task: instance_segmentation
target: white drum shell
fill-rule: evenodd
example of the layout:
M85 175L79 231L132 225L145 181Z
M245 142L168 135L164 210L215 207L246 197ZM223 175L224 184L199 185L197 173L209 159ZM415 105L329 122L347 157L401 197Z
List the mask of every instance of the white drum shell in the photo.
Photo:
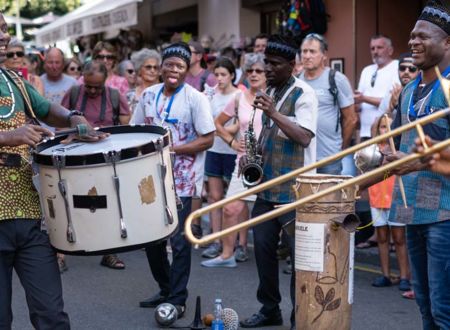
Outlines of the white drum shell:
M176 230L178 223L175 192L169 148L167 145L163 150L164 162L167 166L167 172L164 184L162 186L159 164L161 164L161 152L156 152L116 163L116 171L120 181L120 197L122 205L123 217L127 232L127 238L121 238L119 206L113 180L114 172L113 167L110 163L86 166L65 167L61 169L61 178L65 180L70 212L77 241L73 243L68 242L66 234L67 228L67 218L64 200L58 188L58 171L56 167L40 165L39 170L42 203L51 244L58 250L70 254L98 254L112 251L129 250L133 247L160 240L168 237ZM90 209L74 208L73 195L86 195L94 190L99 195L106 195L107 201L107 208L98 208L93 213ZM150 203L142 201L140 186L144 183L154 187L154 201ZM165 208L162 188L166 189L168 206L172 212L174 219L173 224L168 224L165 215ZM49 210L49 204L53 204L53 211Z

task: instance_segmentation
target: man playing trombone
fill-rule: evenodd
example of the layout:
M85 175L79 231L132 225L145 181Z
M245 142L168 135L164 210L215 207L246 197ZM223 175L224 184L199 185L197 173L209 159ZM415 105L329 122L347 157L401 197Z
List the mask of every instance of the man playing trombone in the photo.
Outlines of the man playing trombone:
M407 241L411 264L413 283L417 303L421 311L424 329L450 329L450 274L449 270L450 260L450 181L447 177L427 170L428 164L417 159L390 173L402 176L408 208L403 207L399 186L395 188L390 216L390 221L407 223ZM401 93L398 110L393 126L395 128L424 117L449 106L439 82L435 68L439 69L444 77L450 75L450 5L448 1L430 1L423 10L410 35L409 45L412 52L413 64L423 71L412 83L406 86ZM422 127L424 132L433 140L442 141L450 138L450 118L444 117ZM396 140L397 153L386 157L389 162L406 156L413 146L418 134L415 129L403 133Z
M295 64L295 57L298 47L290 39L276 35L270 37L265 52L266 76L268 85L267 94L262 93L255 98L254 106L263 111L263 127L259 141L259 147L262 154L263 182L273 179L298 168L315 162L316 154L316 145L315 136L317 125L318 102L314 90L305 83L291 75ZM278 264L276 253L280 230L284 224L295 218L295 210L272 220L258 225L253 228L254 233L255 255L259 279L257 298L262 305L260 311L240 322L242 328L259 328L263 326L279 325L283 323L280 308L281 296L279 291ZM293 202L295 197L292 187L295 180L291 180L287 182L259 193L252 214L252 218L273 210L278 205ZM291 299L294 306L295 296L295 271L291 279ZM291 316L292 329L295 329L294 310ZM245 164L246 158L242 157L241 168ZM294 244L291 239L291 251Z

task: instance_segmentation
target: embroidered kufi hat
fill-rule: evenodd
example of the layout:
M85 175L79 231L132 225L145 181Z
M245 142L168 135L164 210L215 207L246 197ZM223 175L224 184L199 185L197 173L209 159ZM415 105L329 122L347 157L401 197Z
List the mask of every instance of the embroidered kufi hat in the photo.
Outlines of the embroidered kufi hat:
M269 37L267 46L265 50L265 55L272 55L282 57L289 61L295 60L296 55L298 50L298 46L293 39L286 36L277 35L273 35Z
M438 26L450 36L450 1L446 0L433 0L428 2L418 19L418 20L422 20L430 22Z
M191 52L189 47L186 43L182 42L178 42L180 43L175 43L165 48L162 52L162 61L164 62L167 58L172 57L178 57L185 61L188 67L189 67L191 59Z

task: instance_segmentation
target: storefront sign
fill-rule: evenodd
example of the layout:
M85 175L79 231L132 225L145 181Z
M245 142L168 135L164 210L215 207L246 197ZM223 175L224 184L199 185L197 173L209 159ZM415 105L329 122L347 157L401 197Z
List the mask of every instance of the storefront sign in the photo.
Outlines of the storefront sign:
M118 29L132 26L137 24L137 2L141 2L139 0L131 1L127 4L110 10L105 12L98 13L94 15L87 15L84 17L74 17L50 30L45 31L45 27L43 28L45 32L36 34L36 41L38 45L47 45L65 39L73 39L81 36L86 35L104 32L113 29ZM60 20L64 20L63 16Z

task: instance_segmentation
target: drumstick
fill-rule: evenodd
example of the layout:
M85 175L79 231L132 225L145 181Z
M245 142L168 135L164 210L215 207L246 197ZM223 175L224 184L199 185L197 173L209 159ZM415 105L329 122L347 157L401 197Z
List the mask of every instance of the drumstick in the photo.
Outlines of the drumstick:
M65 130L55 131L54 136L48 137L44 137L42 141L43 142L47 142L47 141L55 139L56 137L73 134L75 133L79 135L80 136L86 136L87 134L87 126L84 124L80 124L73 128ZM100 128L95 126L94 130L98 130Z
M401 176L397 176L398 181L402 199L404 204L404 207L407 208L406 196L403 183ZM396 154L396 150L394 142L392 135L389 139L389 142L391 150L394 155ZM389 132L391 131L389 121L389 116L386 114L384 114L385 119L386 117L386 121L387 131Z

